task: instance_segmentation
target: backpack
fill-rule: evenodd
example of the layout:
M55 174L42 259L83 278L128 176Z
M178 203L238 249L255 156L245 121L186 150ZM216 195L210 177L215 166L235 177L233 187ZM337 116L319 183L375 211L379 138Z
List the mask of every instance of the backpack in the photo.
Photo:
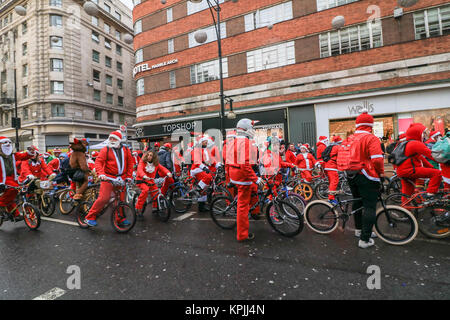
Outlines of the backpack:
M351 160L350 153L351 147L355 139L354 135L351 135L346 139L338 146L337 157L336 164L337 162L337 167L338 171L343 171L350 170L350 158Z
M391 154L395 148L397 144L397 142L394 142L390 144L386 147L386 153Z
M445 137L440 139L436 142L432 148L432 155L435 160L440 163L450 164L450 135L449 131Z
M406 146L409 141L402 141L397 145L388 157L388 162L394 165L398 166L400 165L405 161L410 158L405 155L405 150Z
M331 158L331 154L332 148L337 144L329 144L324 150L321 155L322 159L324 162L328 162Z

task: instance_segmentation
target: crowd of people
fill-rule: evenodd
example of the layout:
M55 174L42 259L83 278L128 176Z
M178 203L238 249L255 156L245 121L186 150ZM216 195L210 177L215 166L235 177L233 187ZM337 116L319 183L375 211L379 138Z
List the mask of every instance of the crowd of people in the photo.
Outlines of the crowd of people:
M372 230L380 187L385 179L384 170L386 156L379 139L372 132L374 120L371 115L364 113L356 118L354 134L344 139L340 136L320 137L314 149L307 144L286 143L276 136L269 137L263 148L258 148L255 141L254 121L245 118L238 121L235 129L228 131L221 147L213 138L203 135L198 136L184 148L167 143L161 145L157 141L152 147L148 146L143 150L132 150L123 144L121 131L114 131L109 135L108 145L99 151L89 152L87 139L76 139L70 144L68 154L56 148L48 152L40 152L34 145L23 152L13 153L12 140L0 136L0 207L13 208L17 190L9 187L17 187L21 183L35 179L52 181L56 184L68 183L75 192L74 200L81 199L88 186L90 176L93 172L100 181L99 195L89 211L85 221L91 227L97 226L97 214L107 205L115 186L108 181L128 183L134 179L145 181L138 186L141 190L135 209L140 212L150 193L158 189L155 178L165 178L160 191L165 195L174 181L174 177L179 176L184 166L188 166L189 174L197 180L196 187L201 196L199 200L199 210L204 212L206 197L205 190L212 183L214 172L223 165L227 180L236 186L238 199L237 212L237 241L246 241L254 238L254 234L249 233L248 209L257 201L257 188L263 185L262 175L269 176L275 174L283 168L290 168L306 182L312 182L312 173L315 168L323 168L329 183L328 200L334 204L341 171L345 172L353 196L362 199L354 204L353 210L363 207L359 214L355 214L356 236L360 237L359 246L364 249L374 244ZM390 154L398 176L402 178L402 194L411 195L421 179L428 179L427 195L431 197L437 192L443 178L446 189L450 187L450 161L435 160L431 150L434 144L443 139L450 141L450 136L436 131L429 132L423 124L412 124L406 132L400 134L396 142L385 149ZM275 179L275 186L282 182L278 175ZM15 216L20 221L20 212L16 209ZM123 201L125 196L124 191L121 195Z

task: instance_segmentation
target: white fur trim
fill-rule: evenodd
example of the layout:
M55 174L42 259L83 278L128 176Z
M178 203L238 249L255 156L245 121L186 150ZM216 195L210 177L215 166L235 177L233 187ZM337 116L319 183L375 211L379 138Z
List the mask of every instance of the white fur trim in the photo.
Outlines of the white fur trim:
M122 138L116 135L112 134L110 134L109 137L112 137L120 141L122 141Z
M368 126L373 127L373 123L358 123L360 124L356 124L356 128L358 128L360 126Z

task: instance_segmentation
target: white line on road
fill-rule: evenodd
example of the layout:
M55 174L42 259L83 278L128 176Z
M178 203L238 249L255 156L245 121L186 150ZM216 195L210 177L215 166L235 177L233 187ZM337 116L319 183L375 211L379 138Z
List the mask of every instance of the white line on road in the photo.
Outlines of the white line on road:
M187 213L185 214L173 219L175 221L181 221L190 217L195 214L193 213Z
M69 221L67 221L59 219L50 218L46 217L42 217L41 219L44 220L54 222L65 224L76 226L78 226L78 223Z
M33 299L34 300L54 300L60 297L66 293L66 291L57 287L55 287L47 292Z

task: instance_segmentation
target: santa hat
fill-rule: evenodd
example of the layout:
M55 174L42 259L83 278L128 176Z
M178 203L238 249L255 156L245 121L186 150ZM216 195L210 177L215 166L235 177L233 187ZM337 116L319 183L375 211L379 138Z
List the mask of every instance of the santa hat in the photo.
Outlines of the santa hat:
M4 143L8 142L11 143L13 142L8 138L3 136L0 136L0 143Z
M342 142L342 138L339 136L334 136L333 138L333 142L336 143Z
M115 131L111 133L110 132L109 138L111 138L111 137L116 139L120 141L122 141L122 133L119 131Z
M310 149L304 144L300 146L300 150L303 149L304 149L308 151Z
M154 147L160 147L160 143L159 142L155 142Z
M399 135L399 141L405 141L406 139L406 133L403 133Z
M98 157L98 155L99 153L95 151L94 150L91 154L92 158L94 158Z
M361 126L366 126L373 127L374 120L373 116L370 115L366 112L362 112L356 119L356 128L357 128Z
M430 134L430 138L434 139L436 137L442 134L441 133L440 131L431 131Z
M328 138L325 136L320 136L319 138L319 142L323 142L328 141Z

